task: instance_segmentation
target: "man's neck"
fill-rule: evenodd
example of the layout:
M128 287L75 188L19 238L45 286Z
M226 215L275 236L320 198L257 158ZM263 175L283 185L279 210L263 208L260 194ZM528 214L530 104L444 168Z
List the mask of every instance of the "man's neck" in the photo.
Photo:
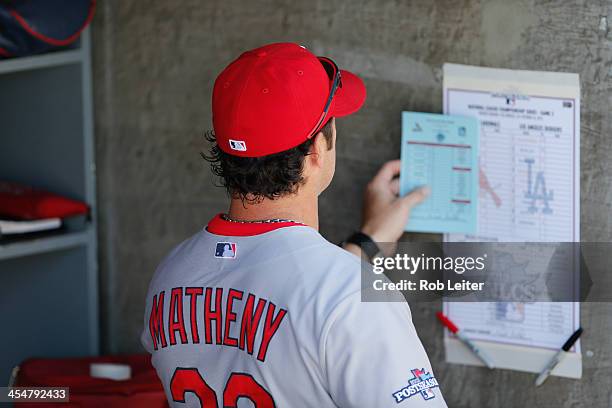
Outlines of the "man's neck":
M307 198L293 194L278 198L273 200L265 199L255 204L250 204L234 197L231 201L228 216L234 220L253 221L272 219L286 219L302 223L318 230L318 200L316 196Z

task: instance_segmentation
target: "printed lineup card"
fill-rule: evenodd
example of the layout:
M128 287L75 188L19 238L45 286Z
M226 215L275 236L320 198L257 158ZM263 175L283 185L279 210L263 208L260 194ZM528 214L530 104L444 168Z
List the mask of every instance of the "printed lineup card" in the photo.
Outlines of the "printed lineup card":
M478 228L476 234L445 234L445 241L514 242L580 242L580 90L578 74L511 70L444 64L444 113L471 116L480 120L480 132ZM580 324L579 303L573 302L473 302L460 303L444 301L444 312L472 340L494 357L496 367L533 372L539 372ZM552 375L580 378L582 369L579 340L564 360L553 370ZM464 364L480 364L453 335L446 333L445 338L447 361ZM510 264L519 261L510 257L508 268L518 273ZM542 259L547 255L540 253L533 256Z
M449 233L476 233L477 224L478 172L478 121L471 117L412 112L402 112L402 132L400 190L402 196L421 186L429 186L431 194L425 201L413 209L406 230L416 232Z

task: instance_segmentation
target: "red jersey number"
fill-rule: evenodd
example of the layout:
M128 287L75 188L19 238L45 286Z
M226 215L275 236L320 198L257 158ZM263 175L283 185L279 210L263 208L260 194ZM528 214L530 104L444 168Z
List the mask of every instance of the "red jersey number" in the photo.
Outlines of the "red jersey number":
M185 403L185 395L190 392L196 395L200 402L201 408L218 408L216 393L205 381L196 368L182 368L178 367L175 371L171 380L170 386L172 397L175 402L180 402ZM242 373L232 373L226 385L223 395L223 404L224 408L236 408L239 398L246 398L252 401L256 408L275 408L275 404L273 399L269 393L259 384L255 380L251 375Z

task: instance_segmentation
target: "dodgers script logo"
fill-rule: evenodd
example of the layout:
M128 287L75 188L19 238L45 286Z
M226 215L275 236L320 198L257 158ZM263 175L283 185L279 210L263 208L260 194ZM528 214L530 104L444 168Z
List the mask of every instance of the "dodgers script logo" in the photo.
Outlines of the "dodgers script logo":
M228 242L219 242L216 244L215 255L216 258L229 258L231 259L236 258L236 253L237 247L236 243Z
M393 397L396 399L396 403L400 403L405 400L419 393L420 393L425 401L436 397L432 389L438 387L439 385L435 377L422 368L423 369L412 369L413 378L408 380L409 385L393 393Z

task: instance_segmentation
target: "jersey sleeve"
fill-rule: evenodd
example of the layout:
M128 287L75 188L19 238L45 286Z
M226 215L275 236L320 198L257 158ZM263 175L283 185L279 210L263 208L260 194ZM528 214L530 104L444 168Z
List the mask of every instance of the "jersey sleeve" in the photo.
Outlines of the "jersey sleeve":
M433 373L429 360L413 325L408 304L404 302L361 302L360 293L356 293L341 302L330 316L321 340L321 355L322 363L331 396L338 406L344 408L361 407L438 408L447 406L441 394L438 382Z
M154 349L152 340L151 335L149 329L149 321L151 309L151 300L149 294L147 293L145 304L143 321L143 325L140 337L140 342L143 347L149 354L153 353Z

